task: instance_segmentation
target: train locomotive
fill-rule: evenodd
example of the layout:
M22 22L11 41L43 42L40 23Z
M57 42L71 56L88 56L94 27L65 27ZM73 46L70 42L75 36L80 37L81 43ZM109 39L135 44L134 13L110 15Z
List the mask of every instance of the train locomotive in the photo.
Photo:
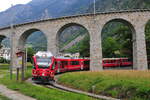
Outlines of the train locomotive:
M47 82L54 79L54 70L50 70L53 69L54 63L54 56L50 53L52 52L38 52L33 56L33 60L34 64L32 70L32 80L37 81L42 81Z

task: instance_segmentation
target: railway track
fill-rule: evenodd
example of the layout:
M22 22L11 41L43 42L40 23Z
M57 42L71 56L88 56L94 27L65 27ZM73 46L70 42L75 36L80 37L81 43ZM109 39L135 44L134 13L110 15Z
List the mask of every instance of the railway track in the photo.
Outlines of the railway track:
M79 94L83 94L93 98L105 100L121 100L119 99L118 99L110 97L99 95L93 94L95 93L90 93L79 90L74 89L70 88L60 85L55 82L51 82L50 84L44 84L46 85L40 84L35 84L32 80L31 78L26 81L29 82L33 84L34 85L47 87L46 88L54 89L58 89L58 90L70 92Z

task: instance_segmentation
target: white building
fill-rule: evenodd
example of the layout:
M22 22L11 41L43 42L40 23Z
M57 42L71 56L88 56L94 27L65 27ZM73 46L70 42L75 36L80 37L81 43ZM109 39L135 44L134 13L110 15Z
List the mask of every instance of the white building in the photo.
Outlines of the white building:
M3 46L0 50L0 57L1 57L7 60L10 60L11 55L11 51L10 48L4 47Z

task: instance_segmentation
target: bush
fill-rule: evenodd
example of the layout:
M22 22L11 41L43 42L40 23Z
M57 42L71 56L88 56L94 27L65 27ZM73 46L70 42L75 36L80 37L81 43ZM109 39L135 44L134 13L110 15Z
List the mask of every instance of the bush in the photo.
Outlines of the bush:
M2 57L0 57L0 63L8 63L9 65L10 61L11 60L8 60Z

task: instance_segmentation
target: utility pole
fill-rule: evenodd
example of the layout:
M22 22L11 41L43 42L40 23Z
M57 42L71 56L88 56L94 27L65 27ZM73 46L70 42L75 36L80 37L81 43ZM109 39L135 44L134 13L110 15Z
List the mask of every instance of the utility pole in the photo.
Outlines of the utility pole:
M12 81L12 76L13 66L14 68L13 63L13 58L14 60L13 55L14 50L13 47L13 43L14 41L13 40L15 32L14 31L14 27L12 23L11 26L11 59L10 72L10 78Z
M93 8L94 12L93 10L94 16L96 13L96 3L95 5L96 1L94 0L93 3Z
M27 71L27 57L28 53L27 55L28 47L26 45L25 53L26 57L25 55L25 65Z
M12 13L11 21L10 26L11 32L10 36L11 34L11 64L9 70L10 68L10 77L11 81L13 77L12 78L13 74L13 68L14 66L13 67L14 63L14 58L13 57L14 53L14 49L13 44L14 46L14 39L15 33L14 29L15 31L13 23L13 18L14 14ZM13 4L11 4L11 7L13 7Z
M16 80L19 81L19 68L17 68Z
M93 0L93 20L95 24L96 22L96 0Z
M24 73L25 61L25 51L23 49L22 54L22 71L21 69L22 73L21 78L23 82L24 80Z
M26 43L25 48L25 62L24 60L25 66L25 72L27 69L27 51L28 47Z
M10 79L12 80L13 73L13 69L14 65L13 67L13 60L14 62L13 58L14 60L13 56L14 48L13 50L14 47L13 46L14 42L13 44L14 40L13 39L15 34L14 30L13 19L13 15L12 13L11 25L10 23L11 32L10 37L11 35L11 62L9 70L10 68ZM13 4L11 4L11 7L13 7Z

